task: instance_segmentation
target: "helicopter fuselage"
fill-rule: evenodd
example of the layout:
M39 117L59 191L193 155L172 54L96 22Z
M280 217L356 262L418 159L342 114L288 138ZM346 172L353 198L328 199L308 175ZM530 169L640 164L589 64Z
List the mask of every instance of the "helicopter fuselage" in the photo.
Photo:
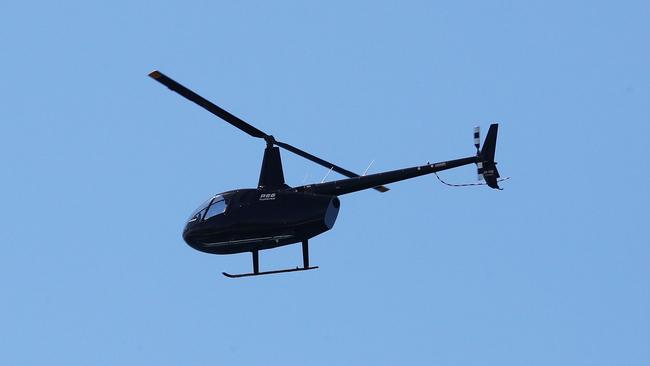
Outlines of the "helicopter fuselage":
M339 199L335 196L321 195L308 192L282 191L268 191L257 189L242 189L222 193L213 197L197 209L186 224L183 234L184 241L195 249L212 254L230 254L268 249L304 241L332 228L336 220L340 205Z
M257 189L243 189L225 192L212 197L193 212L186 224L183 234L184 241L198 251L216 254L252 253L253 272L241 274L222 273L227 277L234 278L317 269L309 264L308 240L332 228L337 217L340 204L338 196L372 188L381 193L390 190L384 185L471 164L476 164L478 174L490 188L498 189L499 176L494 159L497 139L498 124L491 124L482 149L480 147L480 132L476 128L474 132L474 143L476 155L458 159L444 161L366 175L359 175L287 143L279 140L230 113L155 69L149 76L254 138L263 139L266 144ZM342 175L347 178L332 181L309 184L292 188L285 183L279 148L284 149ZM259 271L259 251L299 242L302 243L303 266L289 269Z

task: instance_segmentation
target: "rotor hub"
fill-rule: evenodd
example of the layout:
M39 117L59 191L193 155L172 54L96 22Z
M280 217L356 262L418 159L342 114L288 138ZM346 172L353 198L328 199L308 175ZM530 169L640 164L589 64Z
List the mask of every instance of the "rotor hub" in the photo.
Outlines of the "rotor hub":
M267 144L267 147L273 147L276 143L276 142L275 138L271 135L266 135L264 138Z

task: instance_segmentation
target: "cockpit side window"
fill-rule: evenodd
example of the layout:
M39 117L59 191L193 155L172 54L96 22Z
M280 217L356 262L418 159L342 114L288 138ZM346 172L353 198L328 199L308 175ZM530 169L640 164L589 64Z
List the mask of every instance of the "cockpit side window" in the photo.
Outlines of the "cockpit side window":
M205 216L204 220L207 220L216 215L224 213L226 209L227 205L225 200L221 197L215 197Z

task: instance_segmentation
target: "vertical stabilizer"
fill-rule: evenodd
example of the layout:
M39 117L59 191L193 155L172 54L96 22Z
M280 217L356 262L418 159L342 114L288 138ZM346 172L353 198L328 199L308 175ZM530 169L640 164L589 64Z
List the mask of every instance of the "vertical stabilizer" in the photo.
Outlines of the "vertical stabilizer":
M498 128L498 124L491 124L479 154L477 163L479 175L483 177L487 185L491 187L491 188L500 189L498 185L498 181L500 177L499 173L496 167L495 156L497 138Z

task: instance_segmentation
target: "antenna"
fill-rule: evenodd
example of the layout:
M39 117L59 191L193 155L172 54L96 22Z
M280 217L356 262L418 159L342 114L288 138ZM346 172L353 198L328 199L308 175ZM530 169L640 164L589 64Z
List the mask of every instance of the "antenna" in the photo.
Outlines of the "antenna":
M321 181L322 184L331 172L333 170L333 166L332 168L330 168L326 175L325 175Z
M374 162L375 160L373 159L365 170L363 174L361 175L364 176L365 176L370 168Z

